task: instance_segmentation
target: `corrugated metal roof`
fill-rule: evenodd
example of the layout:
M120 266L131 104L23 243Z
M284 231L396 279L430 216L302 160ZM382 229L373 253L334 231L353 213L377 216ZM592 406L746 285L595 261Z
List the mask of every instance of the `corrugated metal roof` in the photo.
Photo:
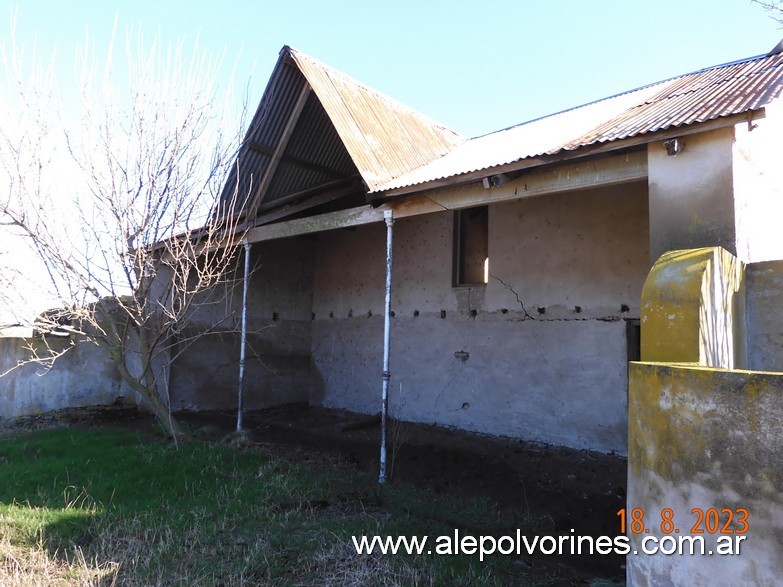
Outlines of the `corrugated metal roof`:
M525 159L574 150L594 144L619 140L759 109L779 97L783 91L783 54L769 54L706 69L674 78L467 141L439 159L387 183L374 191L381 192L410 187L517 162Z
M461 135L314 59L285 45L282 50L221 195L221 201L227 206L236 192L245 200L236 207L244 211L288 200L287 196L334 184L337 179L352 180L358 174L370 190L442 156L467 140ZM311 90L300 110L296 107L308 86ZM268 169L272 170L261 194L257 192Z
M287 47L283 49L298 67L317 96L368 187L371 191L394 178L437 159L465 141L464 137L427 117L324 64L294 49Z

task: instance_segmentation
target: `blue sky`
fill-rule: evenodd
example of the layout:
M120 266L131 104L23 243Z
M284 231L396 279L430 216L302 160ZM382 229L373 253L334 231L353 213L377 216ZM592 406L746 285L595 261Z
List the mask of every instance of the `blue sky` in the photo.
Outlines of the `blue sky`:
M246 84L252 111L259 100L280 48L288 43L466 135L476 136L688 71L767 52L783 37L783 30L758 6L747 0L663 0L640 2L630 0L490 1L359 1L240 2L170 1L71 1L67 3L34 0L5 4L0 15L0 38L8 38L11 14L18 6L17 41L28 47L36 40L40 54L55 51L60 86L74 85L74 50L88 31L99 47L107 41L116 15L121 30L135 25L151 36L159 30L164 41L195 40L207 51L226 54L223 83L228 85L234 64L238 98Z

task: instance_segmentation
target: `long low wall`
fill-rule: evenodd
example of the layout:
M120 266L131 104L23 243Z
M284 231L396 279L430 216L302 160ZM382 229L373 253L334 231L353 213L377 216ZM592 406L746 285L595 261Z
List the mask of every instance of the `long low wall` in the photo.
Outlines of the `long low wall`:
M627 512L637 507L644 513L645 529L639 533L630 532L632 550L641 554L628 556L628 585L690 586L695 585L778 585L783 571L783 476L783 374L718 369L688 365L632 363L629 376L629 471ZM675 528L670 535L677 538L686 535L702 536L711 555L642 555L642 540L648 537L662 538L661 521L665 508L671 508ZM692 534L692 527L701 530L709 529L693 510L713 510L731 509L734 522L721 533ZM730 541L733 551L739 545L739 554L718 555L718 538L725 544ZM738 542L738 533L746 525L746 538ZM728 512L720 514L721 530L728 517Z
M31 354L28 347L32 344L42 353L46 351L39 340L27 338L0 338L0 373L6 373L0 380L0 419L10 420L68 408L112 404L121 396L126 403L136 403L135 392L122 382L118 372L107 355L93 344L79 344L66 351L48 371L39 364L28 363L13 369L19 362L30 361ZM54 341L66 349L69 341Z
M439 313L422 313L418 316L397 316L392 320L390 409L395 417L408 421L440 424L477 432L602 451L624 453L626 441L626 326L625 321L524 319L519 312L479 313L475 318L455 312L442 318ZM350 318L317 320L313 324L313 358L328 392L323 405L368 413L378 413L381 403L383 340L383 316L360 316Z

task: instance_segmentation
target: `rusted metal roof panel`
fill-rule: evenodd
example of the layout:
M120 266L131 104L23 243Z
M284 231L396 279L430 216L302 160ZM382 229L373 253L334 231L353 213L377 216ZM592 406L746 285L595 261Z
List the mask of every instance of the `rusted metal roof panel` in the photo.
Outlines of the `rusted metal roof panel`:
M291 48L284 48L307 80L327 113L341 140L370 190L444 155L465 141L464 137L440 124L312 58Z
M249 205L245 199L265 206L304 190L359 175L370 190L442 156L467 140L461 135L306 55L284 46L222 193L221 200L227 203L237 188L240 195L238 211L246 211ZM311 91L300 112L295 107L302 92L308 85ZM272 175L262 193L256 193L268 169ZM293 130L286 135L286 126L293 123ZM276 152L280 159L270 168Z
M683 76L662 84L661 90L647 100L615 118L604 122L588 133L563 146L563 149L573 149L596 142L605 142L705 121L758 109L780 96L783 89L783 55L778 54L713 68Z
M783 94L783 53L760 56L691 73L470 140L455 148L443 157L383 185L376 192L399 190L513 163L526 159L575 150L595 144L625 139L659 131L702 122L759 109Z

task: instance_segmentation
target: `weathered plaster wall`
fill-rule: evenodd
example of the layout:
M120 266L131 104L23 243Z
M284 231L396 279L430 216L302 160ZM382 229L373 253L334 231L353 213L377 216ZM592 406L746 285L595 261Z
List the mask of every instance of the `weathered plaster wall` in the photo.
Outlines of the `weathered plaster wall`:
M753 122L752 128L745 123L736 126L733 153L734 170L733 175L733 184L735 200L737 255L744 263L783 259L783 241L781 237L780 220L783 216L783 145L780 138L783 134L783 104L774 103L766 108L766 117Z
M746 271L746 277L749 368L757 370L783 372L783 261L771 261L767 262L748 264Z
M125 402L136 403L136 394L123 381L111 361L101 349L91 344L79 344L58 358L49 372L37 365L30 363L13 370L0 378L0 420L40 414L65 408L112 404L121 396ZM26 347L31 344L38 346L39 356L46 352L41 342L34 339L14 338L0 338L0 373L4 373L20 361L30 360L30 353ZM68 345L68 341L53 341L51 346Z
M629 400L629 461L628 508L642 508L650 533L631 534L631 548L641 553L641 541L647 536L662 537L660 522L663 508L673 509L675 525L682 535L692 535L690 529L698 521L691 509L727 508L734 511L744 507L749 513L747 539L741 543L740 556L701 556L629 555L627 563L629 585L649 586L736 585L778 585L783 574L783 481L780 474L783 464L783 374L720 370L679 365L637 363L631 365ZM715 552L717 535L704 532L706 548ZM731 529L740 528L736 521Z
M252 276L248 300L248 340L244 400L247 409L255 409L283 403L320 401L322 391L318 374L314 369L310 357L312 314L313 240L309 238L290 238L253 245L251 255ZM232 289L213 292L212 303L203 305L193 314L190 330L183 333L171 371L172 403L175 410L235 409L240 348L238 335L241 322L242 285L241 280L243 259L240 255L236 284ZM205 329L211 333L191 341L188 336Z
M440 423L482 432L624 453L626 438L626 318L638 318L640 292L649 264L646 185L632 184L611 188L545 196L490 206L489 219L490 283L485 286L452 288L452 214L448 212L399 220L395 222L391 407L396 416L408 420ZM367 412L380 410L385 233L381 224L321 234L316 249L313 307L313 358L325 385L324 404Z
M661 519L664 507L674 511L675 537L696 535L704 538L706 550L715 555L719 544L729 539L736 550L739 517L724 533L709 533L704 523L690 531L699 518L691 510L728 509L737 514L740 508L748 511L748 529L739 553L729 556L699 556L633 555L628 556L628 585L777 585L783 569L779 555L783 543L783 481L779 475L783 461L783 374L760 371L783 368L783 320L778 318L782 302L783 261L744 264L720 248L707 248L667 253L654 266L644 288L642 298L642 359L650 362L631 364L629 386L629 449L628 512L635 508L643 510L649 532L631 533L631 549L640 553L646 537L662 538ZM713 369L702 365L730 365L729 357L745 353L752 371ZM728 516L721 511L721 528Z
M650 240L650 261L654 261L667 251L712 246L720 246L736 255L735 236L735 224L732 168L734 157L733 147L734 127L729 127L701 134L691 135L684 137L684 150L676 156L668 156L662 141L648 144L648 165Z
M746 263L783 258L783 240L779 238L778 218L783 214L783 146L779 139L783 130L783 104L773 104L766 108L766 116L753 121L752 127L744 123L704 133L684 136L684 150L676 156L668 156L662 141L648 144L648 173L650 212L651 260L668 251L720 245Z
M730 368L738 368L747 366L744 288L744 265L720 246L699 249L671 251L661 256L651 270L646 280L642 294L641 341L641 355L643 360L661 362L691 362L707 366Z

